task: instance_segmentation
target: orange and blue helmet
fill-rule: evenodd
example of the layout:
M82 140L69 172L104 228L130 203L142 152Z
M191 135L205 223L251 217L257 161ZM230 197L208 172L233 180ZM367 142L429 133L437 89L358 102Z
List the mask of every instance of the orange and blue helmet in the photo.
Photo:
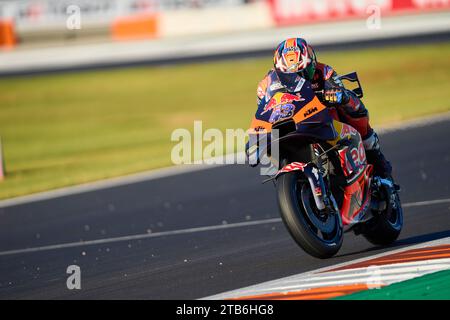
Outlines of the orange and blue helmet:
M277 72L278 76L282 82L290 80L293 76L300 76L308 80L312 80L314 75L317 62L315 53L312 47L302 38L289 38L279 44L274 54L274 60L273 60L275 71Z

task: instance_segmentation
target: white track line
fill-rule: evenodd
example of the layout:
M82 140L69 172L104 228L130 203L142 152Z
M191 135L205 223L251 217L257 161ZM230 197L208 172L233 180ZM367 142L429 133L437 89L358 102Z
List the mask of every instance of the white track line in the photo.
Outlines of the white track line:
M282 222L280 218L271 218L273 219L268 219L236 223L201 227L176 230L153 233L139 234L119 237L77 242L67 243L30 248L6 251L0 252L0 256L24 253L28 253L58 249L86 246L104 244L118 242L152 238L175 235L186 234L209 231L237 228Z
M155 233L138 234L134 235L109 238L95 240L74 242L30 248L11 250L0 252L0 256L25 253L30 253L34 252L68 248L94 245L118 242L143 239L152 238L175 235L186 234L209 231L244 227L282 222L281 218L270 218L272 219L267 219L220 225L215 225L202 227L182 229ZM410 207L430 205L445 203L450 203L450 199L439 199L437 200L408 203L401 205L404 207Z
M57 198L77 194L116 187L168 177L193 172L224 166L220 164L215 164L211 165L202 163L198 164L175 166L158 169L125 176L117 177L94 182L37 193L4 200L0 200L0 208L9 207L29 203ZM377 131L381 134L389 133L394 131L426 126L445 121L450 120L450 112L447 112L439 114L402 122L401 124L377 128ZM226 163L224 159L238 157L242 156L242 152L237 154L230 154L223 157L216 157L214 163L220 163L219 159Z
M415 202L402 204L402 206L403 208L412 207L422 206L439 204L448 203L450 203L450 198L446 199L441 199L426 201Z

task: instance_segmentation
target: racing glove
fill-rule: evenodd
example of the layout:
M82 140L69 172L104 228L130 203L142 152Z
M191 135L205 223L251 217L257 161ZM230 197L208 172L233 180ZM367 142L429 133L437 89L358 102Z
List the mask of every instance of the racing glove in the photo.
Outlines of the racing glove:
M330 105L344 105L348 103L350 98L346 90L343 88L337 87L333 87L335 88L326 89L324 90L323 97L324 102Z

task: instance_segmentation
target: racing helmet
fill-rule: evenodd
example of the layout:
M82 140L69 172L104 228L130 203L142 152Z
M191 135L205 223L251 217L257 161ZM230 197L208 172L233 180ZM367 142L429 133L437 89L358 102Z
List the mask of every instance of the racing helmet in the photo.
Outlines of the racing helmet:
M317 61L315 53L312 47L302 38L289 38L279 44L275 51L273 61L275 70L282 84L288 88L292 87L294 83L298 81L300 77L310 81L312 80L315 72Z

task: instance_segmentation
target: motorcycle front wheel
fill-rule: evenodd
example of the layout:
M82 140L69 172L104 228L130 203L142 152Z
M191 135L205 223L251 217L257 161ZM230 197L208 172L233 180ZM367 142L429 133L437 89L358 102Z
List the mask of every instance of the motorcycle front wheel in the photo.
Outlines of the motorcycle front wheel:
M339 212L325 214L318 209L315 203L310 185L300 172L291 172L281 175L277 180L277 195L281 216L284 223L292 237L301 248L309 254L315 257L323 259L331 257L337 253L342 245L343 237L343 228Z

